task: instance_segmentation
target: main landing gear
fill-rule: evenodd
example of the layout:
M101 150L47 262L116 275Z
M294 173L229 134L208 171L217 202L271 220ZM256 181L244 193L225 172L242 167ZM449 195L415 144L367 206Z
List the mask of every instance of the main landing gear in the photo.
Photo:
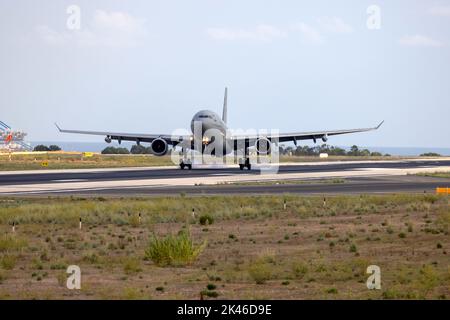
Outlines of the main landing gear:
M252 170L251 169L250 159L248 158L244 158L246 159L241 158L240 160L239 158L239 166L240 170L244 170L242 169L247 168L248 170Z
M192 169L192 164L191 160L187 159L182 159L180 162L180 169L182 169L182 171L185 167L190 170Z

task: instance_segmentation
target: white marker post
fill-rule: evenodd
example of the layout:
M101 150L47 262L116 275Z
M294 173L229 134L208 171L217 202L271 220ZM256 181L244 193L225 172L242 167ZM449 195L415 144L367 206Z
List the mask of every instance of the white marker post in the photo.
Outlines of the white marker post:
M285 201L284 199L283 208L285 211L287 207L287 203L286 200Z
M15 223L13 220L12 227L12 232L15 233Z
M192 217L195 218L195 210L193 207L192 212Z
M79 228L81 231L82 227L82 220L80 216L79 221Z
M141 222L141 214L139 211L138 219L139 225Z
M324 196L323 201L323 207L326 207L326 199Z

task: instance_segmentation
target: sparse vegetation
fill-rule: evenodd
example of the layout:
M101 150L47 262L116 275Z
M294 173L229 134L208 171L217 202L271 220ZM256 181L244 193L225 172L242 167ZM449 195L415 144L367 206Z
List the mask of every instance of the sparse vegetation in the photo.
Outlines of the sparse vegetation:
M0 296L21 299L67 298L124 299L199 299L201 294L206 299L220 298L227 299L309 299L313 298L338 299L346 298L363 299L448 299L450 284L447 244L450 230L450 213L447 196L421 195L367 195L361 200L359 196L327 196L327 206L323 207L323 197L286 195L280 196L254 196L162 197L121 199L104 197L100 199L75 197L41 198L0 198ZM84 276L81 291L74 292L65 290L67 265L80 265ZM374 263L382 268L382 290L367 290L365 282L367 278L366 268ZM215 222L206 227L190 216L193 206L198 213L209 215ZM83 230L78 229L78 218L83 218ZM11 232L11 220L16 222L16 233ZM140 223L134 223L140 212L142 219ZM284 199L289 207L283 210ZM24 283L28 289L22 290Z
M23 239L19 238L6 234L4 234L0 239L0 253L3 253L16 252L21 250L27 246L27 241Z

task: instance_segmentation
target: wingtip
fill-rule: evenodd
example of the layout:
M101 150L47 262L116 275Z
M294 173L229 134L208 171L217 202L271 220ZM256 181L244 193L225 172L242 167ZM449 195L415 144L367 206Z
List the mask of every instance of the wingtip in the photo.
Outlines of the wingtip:
M61 129L56 122L54 123L58 130L59 131L61 131Z
M379 126L376 126L376 129L379 129L382 125L384 122L384 120L382 121L377 125Z

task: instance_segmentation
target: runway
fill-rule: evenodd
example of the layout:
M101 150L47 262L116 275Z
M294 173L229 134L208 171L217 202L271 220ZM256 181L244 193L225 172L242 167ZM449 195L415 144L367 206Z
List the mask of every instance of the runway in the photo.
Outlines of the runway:
M422 159L397 161L358 161L286 164L280 165L277 172L262 172L257 169L249 171L241 171L236 167L214 169L202 168L191 170L180 170L174 167L105 169L78 169L70 170L19 172L0 172L0 195L7 196L40 195L53 195L128 196L180 194L234 194L289 193L315 194L344 193L382 193L405 192L433 192L437 186L450 186L450 179L423 177L408 175L420 172L450 171L450 158L426 160Z

